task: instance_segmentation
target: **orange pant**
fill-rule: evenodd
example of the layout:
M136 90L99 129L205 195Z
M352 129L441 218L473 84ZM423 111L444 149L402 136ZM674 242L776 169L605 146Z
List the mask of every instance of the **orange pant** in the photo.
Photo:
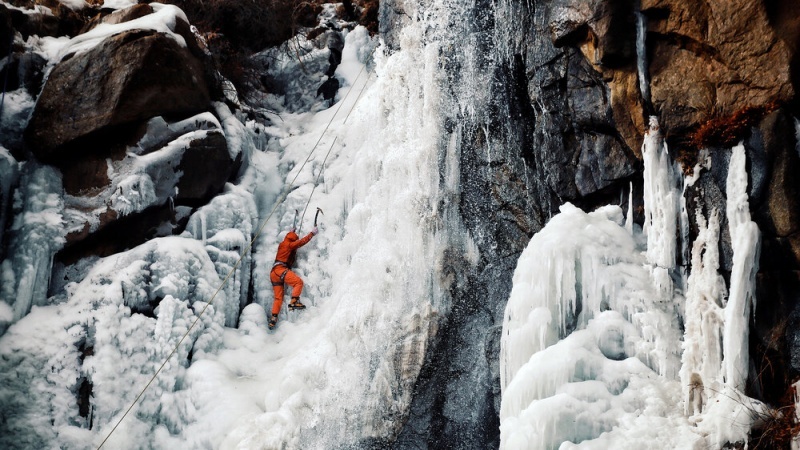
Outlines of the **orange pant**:
M272 314L277 315L280 311L282 305L284 293L284 283L292 287L292 297L298 297L301 295L304 283L302 279L293 272L284 266L276 265L278 266L274 266L270 274L270 279L273 285L274 295L274 300L272 310ZM281 278L283 275L283 282L281 282Z

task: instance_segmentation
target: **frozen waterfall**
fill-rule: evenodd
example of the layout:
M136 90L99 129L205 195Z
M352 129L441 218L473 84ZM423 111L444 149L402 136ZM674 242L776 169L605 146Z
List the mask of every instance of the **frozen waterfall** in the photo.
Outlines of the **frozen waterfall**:
M444 144L441 56L445 44L428 26L450 13L446 4L434 13L406 8L406 13L420 18L398 33L403 50L390 52L362 27L343 31L345 43L336 75L342 85L331 108L308 104L313 96L285 110L266 128L217 104L213 122L224 129L229 149L244 152L246 165L237 181L202 208L178 211L190 217L182 235L156 239L117 255L82 262L85 276L56 296L29 301L37 305L0 337L3 395L13 396L0 445L95 447L105 439L184 333L188 335L148 390L107 440L108 448L348 448L396 436L407 410L430 340L450 305L444 289L449 275L426 268L443 266L449 252L459 253L468 264L477 260L477 251L444 198L458 194L458 149ZM301 313L284 311L275 332L266 331L266 312L273 300L268 274L277 245L291 225L296 210L302 210L313 190L314 195L301 230L309 230L314 208L322 208L321 233L300 251L296 271L307 283L302 299L310 307ZM50 246L59 245L58 201L47 205ZM300 39L309 59L328 61L328 52ZM254 248L237 268L238 257L265 222ZM153 122L153 133L181 126ZM228 283L216 294L222 280L233 270ZM50 253L35 260L48 265ZM148 192L161 188L155 180ZM213 301L201 319L198 314Z

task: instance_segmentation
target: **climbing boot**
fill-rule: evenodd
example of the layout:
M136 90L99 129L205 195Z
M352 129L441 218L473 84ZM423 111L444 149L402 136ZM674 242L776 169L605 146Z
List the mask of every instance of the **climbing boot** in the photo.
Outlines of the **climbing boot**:
M274 314L272 314L271 317L268 322L268 326L269 330L273 330L276 325L278 320L278 315Z
M301 310L306 308L306 306L300 302L299 297L292 297L292 301L290 303L288 307L291 311L297 310Z

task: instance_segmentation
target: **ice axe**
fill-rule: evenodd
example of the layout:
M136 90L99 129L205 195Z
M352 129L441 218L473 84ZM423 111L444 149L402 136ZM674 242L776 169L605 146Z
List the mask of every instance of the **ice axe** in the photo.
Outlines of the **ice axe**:
M317 207L317 210L315 214L314 225L316 227L317 227L318 217L321 212L324 216L324 214L321 208Z
M295 213L295 214L293 222L292 230L296 230L297 220L299 211L296 208Z

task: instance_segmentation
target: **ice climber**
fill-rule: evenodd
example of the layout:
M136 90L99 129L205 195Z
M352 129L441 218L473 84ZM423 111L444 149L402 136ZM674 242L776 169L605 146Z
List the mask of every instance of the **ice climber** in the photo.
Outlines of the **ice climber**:
M304 281L290 269L295 262L296 250L310 241L318 232L316 225L307 236L300 239L293 229L288 232L283 241L279 244L274 263L270 273L270 278L274 292L274 299L271 317L268 323L269 329L273 329L277 323L279 313L283 302L284 290L284 284L288 284L292 288L291 301L289 305L289 310L300 310L305 309L305 305L301 303L299 298L302 292Z

